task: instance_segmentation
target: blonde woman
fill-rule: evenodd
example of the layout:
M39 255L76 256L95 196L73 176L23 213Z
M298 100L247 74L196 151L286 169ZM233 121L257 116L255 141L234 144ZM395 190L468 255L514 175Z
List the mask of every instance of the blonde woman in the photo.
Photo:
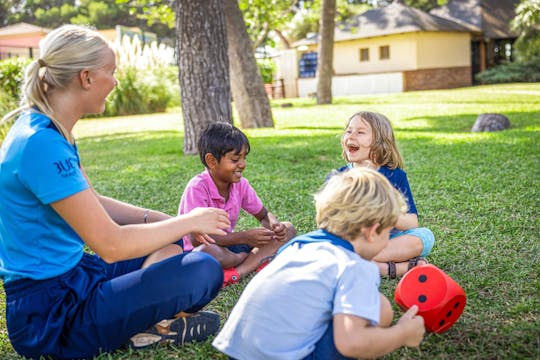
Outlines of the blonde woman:
M187 214L175 217L135 206L100 195L93 188L83 169L72 133L73 127L84 114L99 113L104 110L106 97L117 84L115 77L116 62L114 53L107 41L96 32L84 27L67 25L50 32L40 44L40 58L33 61L26 69L21 108L8 115L18 117L2 144L0 159L0 274L6 293L7 328L12 346L21 355L31 358L46 356L60 359L87 358L128 344L136 348L165 340L181 344L187 341L204 340L219 329L219 316L212 312L200 310L217 295L223 281L223 272L218 262L205 253L183 254L177 242L184 234L193 233L202 242L213 242L208 234L224 235L230 224L226 212L214 208L196 209ZM94 254L83 251L86 245Z

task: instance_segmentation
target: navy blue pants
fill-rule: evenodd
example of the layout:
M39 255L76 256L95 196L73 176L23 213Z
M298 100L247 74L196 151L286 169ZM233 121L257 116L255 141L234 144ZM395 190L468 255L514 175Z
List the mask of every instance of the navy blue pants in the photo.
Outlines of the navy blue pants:
M321 338L315 345L315 350L309 355L302 360L352 360L354 359L343 356L337 349L334 342L333 325L333 320L328 327L326 331Z
M43 355L59 359L69 359L90 358L102 352L112 351L127 343L132 336L147 329L163 319L171 318L180 311L195 312L202 308L218 294L223 281L223 271L219 263L209 255L201 252L193 252L175 256L140 270L144 258L108 264L95 255L86 254L75 268L58 277L39 281L24 279L3 284L6 294L7 329L12 346L21 355L31 358L38 358Z

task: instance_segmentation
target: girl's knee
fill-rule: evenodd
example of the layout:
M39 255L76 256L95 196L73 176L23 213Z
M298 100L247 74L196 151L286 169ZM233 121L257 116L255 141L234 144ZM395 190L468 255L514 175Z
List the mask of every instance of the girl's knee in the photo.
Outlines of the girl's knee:
M433 233L430 229L426 228L418 228L418 235L422 241L423 247L421 255L423 257L425 257L430 254L435 242L435 238Z

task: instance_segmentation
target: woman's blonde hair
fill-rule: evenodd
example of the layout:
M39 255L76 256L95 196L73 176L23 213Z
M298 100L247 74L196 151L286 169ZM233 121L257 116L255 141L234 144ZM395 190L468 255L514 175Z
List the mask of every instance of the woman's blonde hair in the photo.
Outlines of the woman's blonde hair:
M383 175L374 170L363 168L354 168L348 171L332 176L319 193L315 195L316 217L317 226L345 239L351 240L357 237L363 228L379 223L378 233L389 227L393 227L397 221L399 215L407 212L406 202L400 192L394 188Z
M369 124L372 130L373 137L369 156L371 162L378 166L387 166L391 169L400 168L404 168L404 161L397 147L393 130L389 119L385 116L379 113L364 111L353 114L348 120L345 128L347 128L352 120L357 117ZM349 161L344 150L341 156L347 161Z
M1 123L7 121L23 110L34 107L49 117L62 134L68 141L73 142L72 135L55 119L55 113L48 100L47 92L53 89L65 88L82 69L96 69L105 65L104 50L110 48L108 41L98 32L86 27L75 25L64 25L50 32L40 43L40 58L33 61L26 67L20 103L20 107L4 116Z

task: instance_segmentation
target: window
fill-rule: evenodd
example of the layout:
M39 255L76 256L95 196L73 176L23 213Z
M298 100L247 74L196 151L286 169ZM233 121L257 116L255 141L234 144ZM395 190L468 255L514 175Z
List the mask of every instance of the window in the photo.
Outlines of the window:
M299 74L300 78L307 78L316 76L317 62L317 52L307 52L302 55L299 62Z
M369 61L369 48L362 48L360 49L359 50L359 58L360 62L364 62Z
M390 57L390 50L388 45L386 46L380 46L379 49L379 58L380 60L389 59Z

